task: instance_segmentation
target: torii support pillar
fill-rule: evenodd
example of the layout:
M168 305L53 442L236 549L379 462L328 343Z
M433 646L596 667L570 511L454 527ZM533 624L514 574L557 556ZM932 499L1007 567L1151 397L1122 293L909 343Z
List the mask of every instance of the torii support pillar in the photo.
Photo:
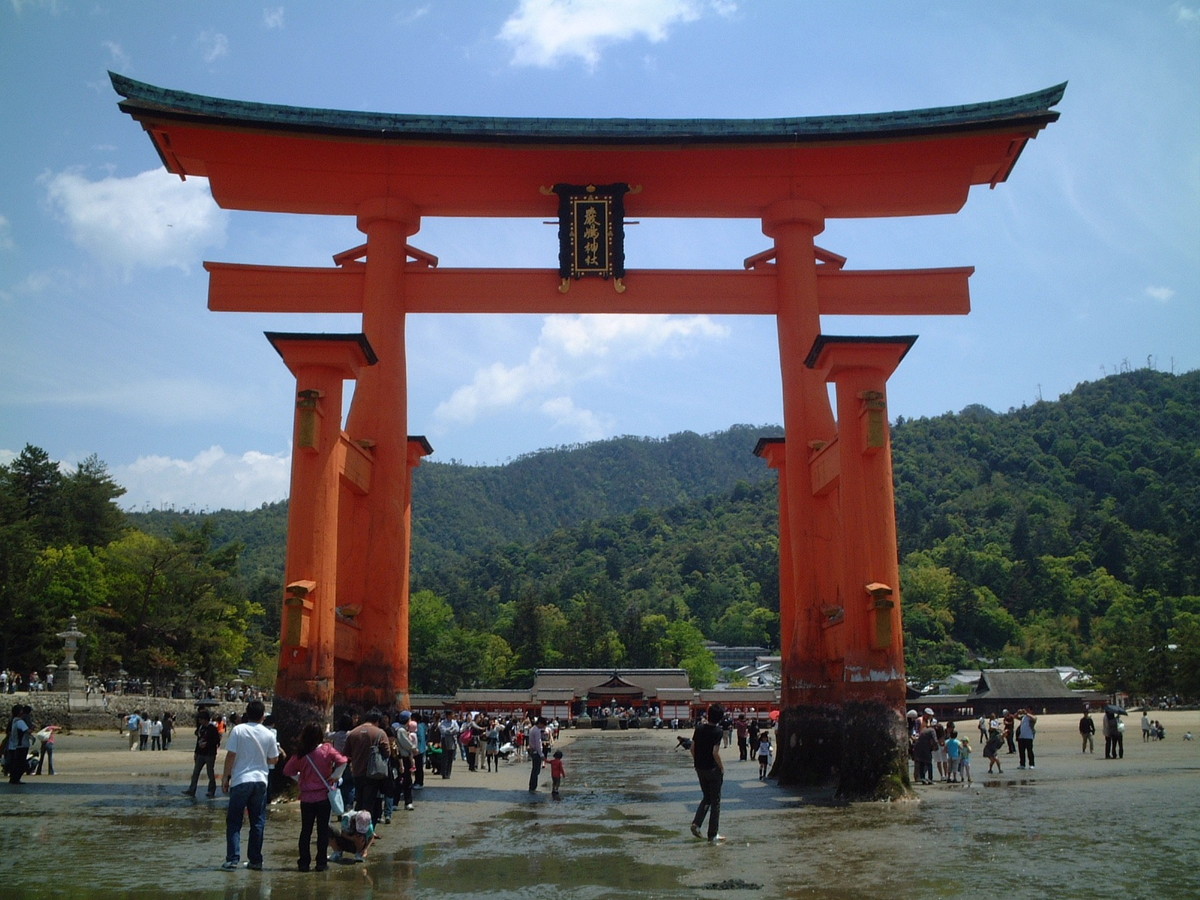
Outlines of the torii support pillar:
M333 705L336 607L338 603L338 506L341 476L345 463L345 442L341 427L344 381L355 379L361 369L376 362L375 354L364 335L292 334L270 333L266 335L298 381L294 427L288 536L285 570L286 593L281 624L281 648L273 711L281 739L289 746L306 722L328 723Z
M420 210L400 197L383 197L359 203L357 225L367 236L365 264L350 267L363 273L360 298L363 330L379 354L380 364L364 374L357 385L348 418L348 430L357 437L371 440L373 451L372 485L368 494L348 496L342 518L341 562L345 569L342 585L359 608L354 658L338 658L338 701L361 708L389 707L408 692L407 649L407 591L411 553L410 502L411 455L408 440L408 402L405 333L407 316L406 239L420 229Z
M840 550L838 564L838 588L843 607L840 696L841 716L838 795L849 798L902 796L909 788L904 707L906 689L900 607L898 551L890 438L886 402L886 381L913 343L916 337L819 337L805 362L836 387L838 435L836 445L839 473Z

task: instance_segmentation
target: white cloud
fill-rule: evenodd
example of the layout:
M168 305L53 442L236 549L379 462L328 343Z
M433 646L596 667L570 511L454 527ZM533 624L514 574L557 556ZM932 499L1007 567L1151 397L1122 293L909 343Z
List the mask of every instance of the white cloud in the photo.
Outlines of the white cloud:
M578 383L611 377L625 362L654 355L678 358L690 353L698 341L724 339L730 330L705 316L630 315L557 315L545 317L538 340L525 362L510 366L497 362L478 370L469 384L461 386L433 412L441 428L468 424L488 415L514 408L533 408L554 420L557 427L573 427L580 439L592 439L610 430L613 424L611 417L577 407L565 392Z
M63 6L62 0L11 0L11 4L15 13L19 15L23 14L26 9L46 9L53 15L58 15L62 12Z
M200 33L196 40L196 46L205 62L211 63L222 57L227 56L229 52L229 40L223 33L206 30Z
M1177 21L1186 24L1195 24L1200 22L1200 8L1192 8L1187 6L1182 3L1175 3L1172 7L1175 13Z
M271 454L251 450L240 455L229 454L219 446L213 446L189 460L160 456L144 456L129 464L109 467L110 475L128 491L121 499L121 505L128 509L171 507L195 509L248 509L287 498L290 480L290 453Z
M119 71L130 71L132 67L131 59L121 45L113 41L104 41L102 45L108 50L111 62L114 68Z
M0 215L0 250L9 250L14 249L15 245L12 236L11 229L11 225L7 217Z
M409 10L404 10L396 15L395 20L398 24L405 25L411 24L431 13L429 5L425 5Z
M570 431L576 440L585 441L599 440L612 433L616 424L615 418L577 407L572 399L564 396L550 399L541 404L540 411L554 422L554 427Z
M737 6L730 0L589 0L521 0L518 8L503 24L499 36L514 47L513 63L520 65L551 66L561 59L577 57L591 68L599 62L601 47L615 42L641 38L657 43L666 40L669 26L696 20L709 11L722 15L730 15Z
M9 288L0 288L0 302L11 303L19 297L34 296L42 293L52 286L55 282L56 275L51 272L32 272L26 277Z
M228 453L217 444L188 460L156 455L143 456L128 464L107 466L108 472L115 482L127 490L118 502L125 509L177 508L182 509L249 509L288 498L290 486L290 451L274 454L253 450L237 455ZM0 447L0 465L10 465L20 453ZM58 462L63 471L74 471L74 464Z
M282 29L284 26L284 6L276 6L264 8L263 13L263 24L269 29Z
M1163 286L1155 286L1151 285L1146 287L1144 292L1146 296L1160 303L1166 304L1174 297L1176 293L1174 289Z
M434 412L435 418L443 424L468 424L489 413L519 406L539 391L559 385L563 377L553 358L538 346L531 354L527 362L514 366L495 363L477 371L471 383L456 389L449 399L438 405Z
M719 338L729 335L728 327L716 323L708 316L679 317L662 314L645 315L624 314L612 315L549 316L544 322L542 335L545 342L572 357L607 357L614 349L626 358L639 358L665 349L673 355L678 356L686 352L691 338Z
M182 180L158 168L129 178L108 177L93 182L73 170L42 177L52 206L66 220L74 242L100 259L125 268L144 266L153 268L176 267L187 272L200 258L202 249L224 245L228 216L212 199L205 179Z

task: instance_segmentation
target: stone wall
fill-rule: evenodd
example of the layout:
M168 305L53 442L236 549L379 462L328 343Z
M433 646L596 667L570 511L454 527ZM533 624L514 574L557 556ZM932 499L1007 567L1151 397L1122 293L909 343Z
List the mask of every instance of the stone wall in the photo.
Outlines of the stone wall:
M149 712L152 716L173 712L178 727L186 732L191 731L197 709L196 701L190 700L148 697L144 695L108 695L107 703L94 697L87 700L73 693L69 704L66 692L33 692L0 695L0 702L6 721L13 705L26 705L32 706L35 729L50 724L58 724L66 730L121 730L122 718L132 712ZM228 714L244 712L245 703L236 701L222 702L217 706L209 706L210 710Z

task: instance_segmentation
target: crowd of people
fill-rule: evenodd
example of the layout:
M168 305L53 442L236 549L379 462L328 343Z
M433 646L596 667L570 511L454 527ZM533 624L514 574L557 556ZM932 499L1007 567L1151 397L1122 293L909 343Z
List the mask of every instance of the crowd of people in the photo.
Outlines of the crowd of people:
M122 728L128 739L130 751L161 750L169 749L176 729L174 713L168 712L158 712L152 714L146 711L136 711L122 716Z
M930 786L936 782L973 784L971 759L976 749L967 734L960 734L958 723L952 721L940 722L931 708L926 707L923 711L909 710L907 714L909 737L909 756L913 763L913 782ZM977 727L983 756L989 763L988 774L1003 772L1000 750L1007 745L1007 754L1018 754L1018 770L1035 769L1035 743L1037 718L1032 709L1023 708L1011 713L1007 708L997 715L979 717Z
M35 670L30 673L26 680L20 673L10 669L0 669L0 694L12 694L20 692L37 692L49 690L53 690L54 678L54 672L47 672L44 678Z
M450 779L457 759L474 772L499 772L501 763L530 765L529 792L536 792L544 763L550 767L551 797L558 800L566 771L563 752L552 748L559 735L559 723L536 717L492 716L446 710L441 717L405 710L371 710L362 714L342 713L330 731L312 722L302 729L294 754L286 755L280 746L270 716L265 716L262 701L250 700L241 721L202 709L197 713L193 771L185 795L196 798L202 776L207 773L207 798L215 798L218 782L229 797L225 870L241 866L240 832L244 821L250 821L246 868L261 869L267 797L289 778L298 784L301 818L296 865L300 871L324 871L332 861L365 861L380 825L390 824L395 810L414 811L414 793L423 789L426 775ZM140 734L147 719L152 727L157 717L134 713L122 725L126 732ZM216 759L223 740L226 750L222 777L216 778ZM140 739L129 742L132 750Z

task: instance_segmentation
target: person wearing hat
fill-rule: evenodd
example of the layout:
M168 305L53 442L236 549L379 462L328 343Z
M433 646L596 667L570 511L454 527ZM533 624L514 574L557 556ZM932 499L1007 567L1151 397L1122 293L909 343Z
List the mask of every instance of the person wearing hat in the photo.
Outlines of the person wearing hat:
M913 757L916 769L915 782L922 784L933 784L933 758L938 746L938 741L935 730L931 724L922 723L921 731L913 745Z

